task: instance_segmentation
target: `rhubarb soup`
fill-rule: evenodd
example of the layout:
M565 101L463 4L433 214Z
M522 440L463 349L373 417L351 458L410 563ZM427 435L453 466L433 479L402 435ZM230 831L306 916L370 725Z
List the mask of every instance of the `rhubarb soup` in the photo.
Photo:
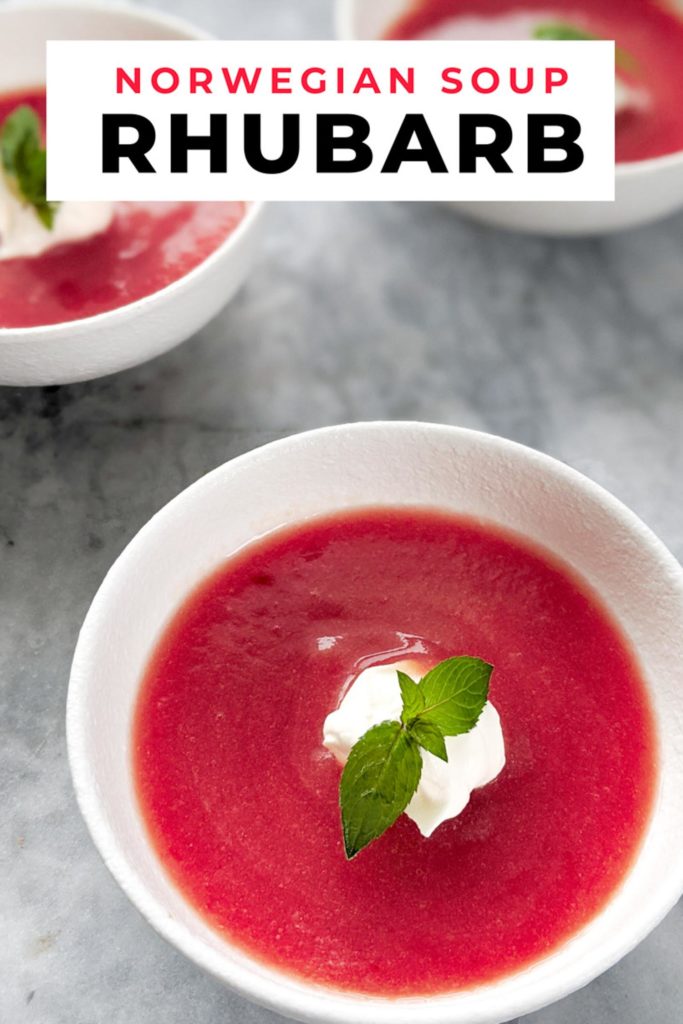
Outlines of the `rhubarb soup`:
M185 898L219 933L260 961L315 983L359 993L393 996L445 993L499 978L547 956L600 912L631 869L649 820L657 777L655 728L642 675L628 642L595 593L553 556L498 528L436 511L377 508L324 517L278 531L241 550L192 592L164 631L142 681L133 727L133 770L141 814L161 862ZM359 855L341 822L379 781L370 764L355 797L344 792L344 779L360 766L368 736L417 727L421 674L446 658L489 680L488 702L473 732L446 725L448 765L435 728L421 729L423 770L417 794L389 828L386 819ZM414 704L408 726L384 720L399 717L401 694ZM384 785L396 766L394 745L380 776ZM380 799L364 812L363 826L387 805ZM390 786L392 800L406 779L397 776Z
M683 105L679 102L683 84L683 18L676 12L675 0L419 0L408 6L407 12L388 32L388 38L491 39L615 39L617 46L617 161L634 162L683 151Z
M27 149L18 147L16 161L4 159L0 167L0 328L26 328L55 324L93 316L124 306L157 292L190 272L220 247L244 217L245 205L240 203L80 203L46 204L22 189L22 170L29 176L32 164L22 167L21 160ZM45 92L41 89L0 97L0 134L6 155L5 139L31 139L26 115L32 113L40 127L45 122Z

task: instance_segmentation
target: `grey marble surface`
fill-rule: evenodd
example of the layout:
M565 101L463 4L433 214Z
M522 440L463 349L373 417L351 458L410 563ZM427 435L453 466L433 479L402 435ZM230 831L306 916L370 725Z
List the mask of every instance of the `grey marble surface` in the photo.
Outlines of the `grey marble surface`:
M271 208L268 234L257 269L235 303L190 343L146 366L90 385L40 390L0 390L0 1022L12 1024L275 1024L278 1018L244 1003L202 974L157 937L130 906L97 857L75 806L67 768L63 716L70 659L80 621L108 566L147 518L181 489L217 464L256 445L303 428L365 418L418 418L472 426L508 435L559 456L609 487L645 518L680 558L683 549L683 217L611 240L563 243L508 236L463 222L443 208L428 205L282 206ZM535 1024L680 1024L683 918L680 906L636 952L588 989L528 1019ZM226 36L328 37L332 26L327 0L173 0L165 5Z

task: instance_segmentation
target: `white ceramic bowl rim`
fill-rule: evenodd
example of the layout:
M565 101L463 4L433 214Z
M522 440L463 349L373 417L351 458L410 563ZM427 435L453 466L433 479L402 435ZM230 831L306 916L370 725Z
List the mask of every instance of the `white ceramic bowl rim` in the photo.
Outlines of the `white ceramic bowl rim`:
M683 169L683 150L678 150L672 153L657 157L648 158L636 161L622 162L616 164L615 171L617 179L638 176L654 171L680 165ZM358 5L359 0L337 0L335 21L337 37L343 39L351 39L356 38L353 29L353 14Z
M249 231L264 209L264 202L245 201L246 211L235 228L217 248L191 270L162 288L134 301L94 315L52 324L20 328L0 328L0 345L5 342L15 343L22 339L28 340L38 337L46 340L64 333L87 332L95 325L104 325L113 321L124 312L133 314L151 308L158 302L163 302L174 292L192 281L208 269L232 248L239 244L242 236ZM179 17L128 3L101 3L97 0L86 2L82 0L57 0L48 3L37 0L10 0L0 6L0 23L4 11L38 11L48 8L52 16L61 10L90 12L96 10L126 14L148 25L156 24L184 35L189 39L211 39L211 35Z
M111 826L88 763L85 735L87 731L86 698L102 614L110 593L134 571L139 555L166 523L183 515L187 506L202 493L210 497L219 478L244 469L250 462L255 469L277 456L321 438L334 445L336 440L374 432L391 431L407 440L417 432L427 445L439 442L485 443L494 455L524 458L529 466L571 488L577 496L602 507L612 521L655 560L677 595L683 594L683 570L665 546L636 515L602 487L552 457L503 438L463 428L424 423L396 422L388 423L361 423L323 428L276 441L229 461L187 488L149 520L115 562L98 591L81 630L73 662L67 709L67 738L70 764L78 803L101 856L124 891L155 929L189 958L252 1001L296 1019L345 1024L472 1024L513 1018L538 1009L577 990L601 974L634 948L669 912L683 893L683 856L665 876L656 878L649 896L627 927L613 933L594 958L576 956L563 965L561 984L551 977L535 982L532 999L525 990L504 998L486 987L430 998L388 1000L362 997L310 984L273 969L265 978L207 948L173 919L161 902L151 895L128 861ZM479 994L487 1005L464 1016L460 998L472 992Z

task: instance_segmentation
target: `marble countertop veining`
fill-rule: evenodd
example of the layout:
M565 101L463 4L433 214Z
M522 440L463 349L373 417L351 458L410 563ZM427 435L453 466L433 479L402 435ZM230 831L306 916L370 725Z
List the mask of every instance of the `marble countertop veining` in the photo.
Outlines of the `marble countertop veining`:
M80 622L108 566L148 517L189 482L234 455L299 429L363 418L417 418L472 426L511 436L560 457L605 484L640 513L680 558L683 552L683 217L605 241L556 242L506 235L464 222L444 208L427 204L321 205L273 205L258 267L235 303L188 344L148 365L89 385L37 390L0 389L0 995L0 1022L21 1024L276 1024L276 1016L248 1005L202 973L157 937L123 896L97 856L76 808L69 778L64 738L64 707L70 660ZM683 959L683 914L680 906L638 950L583 992L529 1018L530 1024L679 1024ZM189 17L225 37L329 37L333 31L328 0L169 0L161 6Z

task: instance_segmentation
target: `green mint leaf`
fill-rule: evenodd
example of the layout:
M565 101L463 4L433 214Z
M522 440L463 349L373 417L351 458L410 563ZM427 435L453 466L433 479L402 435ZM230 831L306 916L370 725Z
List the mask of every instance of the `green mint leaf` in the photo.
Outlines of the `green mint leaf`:
M425 675L419 684L404 672L397 671L403 706L400 721L386 721L368 730L352 747L341 777L340 804L345 852L349 860L389 829L406 809L419 786L423 764L421 748L446 762L448 758L445 737L468 733L476 724L487 701L492 666L477 658L455 657L442 662Z
M539 24L534 31L533 38L537 40L556 41L597 41L599 37L582 29L578 26L569 23L557 21Z
M487 701L492 666L480 659L468 657L455 657L442 662L425 675L420 684L426 708L419 714L419 720L436 726L444 736L454 736L469 732L476 724Z
M425 707L422 691L418 684L409 676L401 671L397 672L403 705L401 720L404 724L408 724L410 720L419 714Z
M408 730L409 735L413 737L421 747L447 763L448 757L444 735L437 726L427 721L417 718L409 725Z
M34 208L37 216L47 229L52 229L57 205L46 201L46 152L42 145L40 120L34 110L29 106L23 105L15 109L5 121L0 129L0 157L3 169L10 178L20 199Z
M570 23L558 21L539 24L534 31L533 36L534 40L559 41L598 41L600 37ZM616 67L625 72L636 73L638 69L638 62L631 54L620 47L616 47Z
M342 775L340 787L340 801L344 842L347 859L351 860L370 843L392 826L408 805L418 787L422 769L422 758L418 746L400 722L384 722L365 733L352 749Z

